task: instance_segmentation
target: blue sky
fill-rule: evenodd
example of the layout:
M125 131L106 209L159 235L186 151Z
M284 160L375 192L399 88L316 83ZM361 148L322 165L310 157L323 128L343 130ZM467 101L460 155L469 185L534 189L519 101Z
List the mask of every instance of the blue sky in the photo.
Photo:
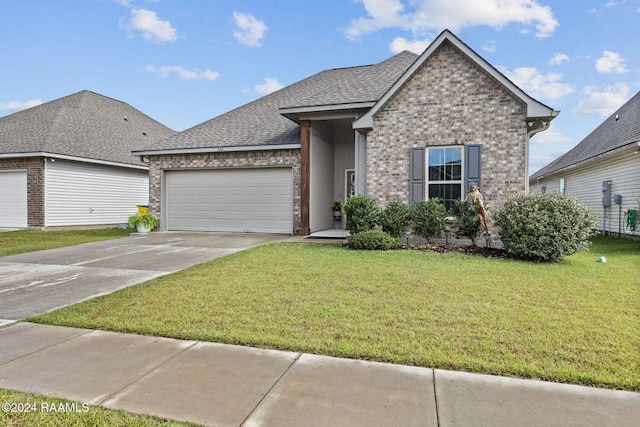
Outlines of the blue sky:
M377 63L405 49L420 52L446 27L536 99L561 111L549 130L532 137L530 174L574 146L640 89L640 0L310 0L302 1L275 0L0 0L0 116L87 89L125 102L175 130L182 131L279 88L326 69Z

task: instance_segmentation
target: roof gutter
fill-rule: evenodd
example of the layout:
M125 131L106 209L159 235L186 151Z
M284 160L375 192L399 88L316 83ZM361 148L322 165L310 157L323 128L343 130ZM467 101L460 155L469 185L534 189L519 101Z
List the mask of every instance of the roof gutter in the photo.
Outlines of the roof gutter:
M203 154L225 152L257 151L267 151L293 149L298 149L302 146L299 144L282 144L278 145L263 145L241 146L224 146L184 149L172 149L150 150L133 151L132 155L142 156L157 155L193 154Z
M143 165L138 165L116 162L80 157L44 152L28 152L26 153L12 153L0 154L0 159L10 159L30 157L44 157L54 159L68 160L72 161L120 167L143 170L148 170L148 167Z

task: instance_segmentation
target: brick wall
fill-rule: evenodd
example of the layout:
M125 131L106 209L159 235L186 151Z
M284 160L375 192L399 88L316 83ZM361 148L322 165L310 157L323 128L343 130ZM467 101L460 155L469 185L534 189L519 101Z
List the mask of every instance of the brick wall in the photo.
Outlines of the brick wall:
M293 180L293 219L294 233L300 233L301 220L300 211L301 201L300 197L301 193L300 149L292 150L251 151L241 152L226 152L202 154L167 155L151 156L149 164L150 193L149 198L151 213L159 217L161 216L161 191L162 185L161 178L163 170L180 169L196 169L219 168L265 166L292 166Z
M33 157L29 158L7 159L0 159L0 170L27 170L27 192L28 226L36 228L44 227L45 212L44 201L44 159L41 157Z
M392 200L409 201L409 147L443 146L477 144L482 144L482 189L490 214L509 194L525 191L527 151L526 118L526 105L485 72L449 42L442 45L421 67L397 94L374 117L373 129L367 136L367 191L382 207Z

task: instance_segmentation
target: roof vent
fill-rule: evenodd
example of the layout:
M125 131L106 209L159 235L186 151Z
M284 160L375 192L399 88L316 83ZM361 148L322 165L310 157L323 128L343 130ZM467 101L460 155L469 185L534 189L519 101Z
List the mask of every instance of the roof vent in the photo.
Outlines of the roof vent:
M615 116L615 121L618 121L619 120L619 116L617 113Z
M127 117L125 116L122 118L126 121L128 121Z
M147 136L147 133L146 132L142 132L142 135Z

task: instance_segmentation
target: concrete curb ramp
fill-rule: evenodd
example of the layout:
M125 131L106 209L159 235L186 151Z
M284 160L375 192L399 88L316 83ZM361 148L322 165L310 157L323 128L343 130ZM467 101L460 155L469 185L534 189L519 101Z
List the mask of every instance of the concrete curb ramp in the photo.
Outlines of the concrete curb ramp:
M391 426L637 426L640 419L640 393L636 393L430 369L235 346L23 323L17 323L0 330L0 387L30 393L60 397L110 408L215 426Z

